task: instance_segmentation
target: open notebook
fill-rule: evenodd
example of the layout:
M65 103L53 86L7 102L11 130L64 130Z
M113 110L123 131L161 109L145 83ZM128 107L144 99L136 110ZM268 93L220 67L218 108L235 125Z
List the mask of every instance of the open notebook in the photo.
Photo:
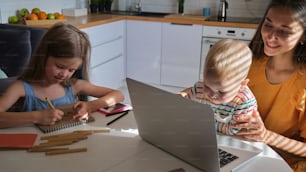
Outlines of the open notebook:
M132 104L135 118L138 126L139 135L146 141L159 148L167 152L204 171L211 172L217 172L221 171L228 172L237 170L258 155L262 151L254 147L251 152L250 151L217 145L217 134L215 128L215 122L213 112L209 105L201 104L184 98L180 96L148 85L128 78L127 83L128 89ZM233 156L232 161L220 163L222 154ZM241 147L253 147L242 142L241 143Z
M71 112L72 108L70 107L73 105L63 105L65 106L55 107L62 110L63 110L65 114L64 115L62 119L63 120L58 121L53 125L43 125L37 124L36 126L44 133L48 133L56 131L67 128L73 127L79 125L83 125L81 124L92 122L96 120L91 116L86 120L82 120L82 121L75 119L73 119L73 115Z

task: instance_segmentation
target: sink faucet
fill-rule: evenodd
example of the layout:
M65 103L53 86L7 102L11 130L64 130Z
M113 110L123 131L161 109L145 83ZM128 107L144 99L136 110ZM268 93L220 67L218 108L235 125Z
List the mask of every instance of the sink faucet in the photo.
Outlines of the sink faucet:
M142 6L141 1L142 0L138 0L138 2L137 2L135 7L138 13L142 12L141 11Z

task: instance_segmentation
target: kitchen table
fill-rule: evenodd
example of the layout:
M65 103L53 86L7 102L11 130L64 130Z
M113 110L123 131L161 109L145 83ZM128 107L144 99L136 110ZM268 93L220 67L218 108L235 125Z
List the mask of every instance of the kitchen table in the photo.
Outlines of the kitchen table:
M42 136L70 132L76 130L91 130L110 129L110 133L96 133L88 136L88 139L80 141L68 147L87 147L87 152L64 154L48 156L43 153L31 153L24 150L1 150L0 155L1 163L0 168L0 172L83 172L87 171L92 172L151 172L160 172L162 171L167 172L175 169L182 168L188 172L197 172L199 170L177 158L151 145L144 141L138 136L137 127L132 110L129 114L120 119L108 126L106 124L117 116L106 117L98 112L92 114L96 120L92 123L84 124L76 127L68 128L48 134L44 134L34 126L28 126L5 129L0 129L0 133L37 133L38 137L35 144L39 143L39 137ZM267 145L260 143L255 143L245 142L256 146L263 150L259 157L241 169L242 172L262 171L261 172L269 171L287 172L291 170L287 163L282 159ZM240 140L227 136L218 136L220 142L234 146L239 146Z

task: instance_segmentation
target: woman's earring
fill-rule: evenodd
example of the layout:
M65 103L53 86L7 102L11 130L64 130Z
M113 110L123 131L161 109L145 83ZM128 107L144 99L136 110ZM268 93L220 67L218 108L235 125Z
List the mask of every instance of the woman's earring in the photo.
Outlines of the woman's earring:
M300 45L304 45L304 42L302 41L301 40Z

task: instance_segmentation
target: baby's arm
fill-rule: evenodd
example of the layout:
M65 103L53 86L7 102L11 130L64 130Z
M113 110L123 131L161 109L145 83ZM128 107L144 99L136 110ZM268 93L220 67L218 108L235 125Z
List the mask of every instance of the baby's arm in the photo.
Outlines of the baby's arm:
M191 97L191 91L192 87L188 88L187 88L177 93L180 95L185 98L190 99Z
M187 88L179 92L178 94L185 98L201 103L207 104L207 99L206 99L204 94L203 93L203 83L200 81L199 81L195 83L193 87Z
M218 114L215 114L216 124L216 129L217 131L227 135L236 135L236 133L240 131L243 128L236 128L232 127L232 124L235 124L235 121L233 119L234 116L246 115L250 115L255 111L257 111L257 104L255 98L253 98L246 101L241 102L237 101L234 103L232 102L225 107L234 107L234 109L230 112L227 113L229 114L224 115L223 120L220 120L220 119L222 115ZM219 112L214 112L217 113L221 113Z
M234 135L236 134L232 132L230 125L230 123L223 123L216 120L215 123L216 128L217 132L219 132L226 135Z
M237 133L243 128L234 128L233 129L232 124L235 124L235 122L232 118L229 122L225 123L226 122L221 122L217 120L216 121L216 130L221 133L228 135L236 135L236 133ZM242 111L242 114L235 114L233 115L238 116L243 114L246 115L251 115L251 113L250 108L247 112L246 110L244 114ZM252 109L255 110L257 110L257 108ZM233 116L232 114L231 117Z

